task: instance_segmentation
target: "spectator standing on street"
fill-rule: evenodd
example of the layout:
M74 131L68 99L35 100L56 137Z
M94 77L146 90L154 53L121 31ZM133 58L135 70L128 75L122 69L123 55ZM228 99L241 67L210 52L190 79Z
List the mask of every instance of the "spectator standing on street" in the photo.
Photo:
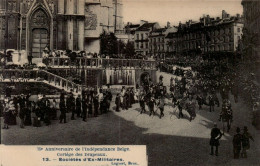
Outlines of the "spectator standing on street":
M241 148L243 136L240 134L240 129L238 126L236 130L237 134L235 136L234 134L233 141L233 147L234 159L238 159L240 155Z
M78 97L76 99L76 109L77 117L79 118L81 114L81 105L82 107L81 98L79 94Z
M252 136L248 131L247 126L244 126L244 128L242 136L242 150L241 157L243 158L247 158L247 153L246 151L250 149L250 140L249 140L250 138L253 142L254 140Z
M7 97L4 101L3 117L4 119L4 125L3 129L8 129L9 128L8 125L10 116L9 103L9 98Z
M75 99L72 92L68 95L70 96L67 98L67 105L68 111L71 111L72 112L71 119L71 120L75 120L75 116L74 118L75 112Z
M87 114L86 116L87 112L87 108L88 104L87 102L86 95L82 95L82 111L81 116L84 122L85 121L86 121Z
M59 120L60 118L60 123L62 123L63 119L65 124L66 122L66 113L65 100L65 96L63 92L62 92L60 96L60 101L59 106L61 114L60 113L60 117Z
M120 94L118 93L115 100L116 108L116 112L120 112Z
M217 124L215 123L214 122L214 127L211 131L211 137L210 141L211 151L210 155L214 155L213 150L214 152L214 145L216 149L215 150L215 155L218 156L218 146L220 145L219 140L222 136L222 134L219 128L217 128Z
M99 101L98 94L97 96L97 91L94 91L93 99L94 109L94 117L97 117L98 115Z
M144 95L142 91L139 96L139 102L141 109L140 114L143 114L141 113L146 112L145 108L145 104ZM121 93L121 95L122 95L122 94Z
M163 94L163 91L161 91L161 96L159 98L158 108L160 109L160 114L159 118L162 119L160 118L164 116L164 115L163 111L164 113L164 109L165 101Z

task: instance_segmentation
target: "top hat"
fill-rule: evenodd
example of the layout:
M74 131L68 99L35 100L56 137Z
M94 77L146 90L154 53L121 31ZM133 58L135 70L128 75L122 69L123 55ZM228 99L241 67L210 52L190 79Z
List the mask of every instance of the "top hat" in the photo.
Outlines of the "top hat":
M239 133L240 132L240 128L238 127L237 126L236 132Z

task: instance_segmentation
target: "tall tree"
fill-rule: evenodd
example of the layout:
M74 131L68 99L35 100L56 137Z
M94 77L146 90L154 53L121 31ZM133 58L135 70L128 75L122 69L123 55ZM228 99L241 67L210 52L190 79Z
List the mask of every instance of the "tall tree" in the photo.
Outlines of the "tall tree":
M134 43L129 41L128 41L125 46L124 55L125 53L126 58L133 58L133 57L135 54Z
M115 33L111 33L107 34L106 32L103 32L100 36L100 53L103 54L107 54L111 55L113 54L117 54L117 48L118 50L117 46L118 42L117 41L117 37L113 34Z

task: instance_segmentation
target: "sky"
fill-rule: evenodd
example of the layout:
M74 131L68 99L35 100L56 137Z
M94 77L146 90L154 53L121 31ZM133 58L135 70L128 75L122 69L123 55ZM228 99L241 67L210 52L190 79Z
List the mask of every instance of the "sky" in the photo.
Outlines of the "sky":
M203 14L208 15L212 17L221 17L222 10L226 10L225 11L232 16L238 14L243 15L243 8L241 4L241 0L123 0L123 11L124 23L126 24L127 22L138 23L142 20L145 20L151 22L158 22L161 26L165 26L168 20L172 25L177 25L180 21L183 23L188 20L199 21L199 18L203 16Z

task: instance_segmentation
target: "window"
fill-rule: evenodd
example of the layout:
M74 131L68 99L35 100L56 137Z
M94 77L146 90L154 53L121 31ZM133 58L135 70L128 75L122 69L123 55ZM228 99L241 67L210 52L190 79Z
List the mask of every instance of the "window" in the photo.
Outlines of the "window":
M220 47L220 51L224 51L224 46L222 44Z
M137 40L139 40L139 34L136 35Z
M138 50L139 46L139 43L136 43L136 47Z
M215 47L215 51L219 51L219 46L217 44Z
M143 38L143 34L141 34L141 40L145 39Z
M143 48L143 43L141 43L140 48Z
M148 41L146 44L146 48L150 48L148 46Z
M225 51L228 51L229 49L229 45L225 45Z
M230 42L230 37L228 35L227 40L227 42Z
M224 30L222 28L220 31L220 35L224 34Z
M240 32L240 28L237 28L237 32Z

